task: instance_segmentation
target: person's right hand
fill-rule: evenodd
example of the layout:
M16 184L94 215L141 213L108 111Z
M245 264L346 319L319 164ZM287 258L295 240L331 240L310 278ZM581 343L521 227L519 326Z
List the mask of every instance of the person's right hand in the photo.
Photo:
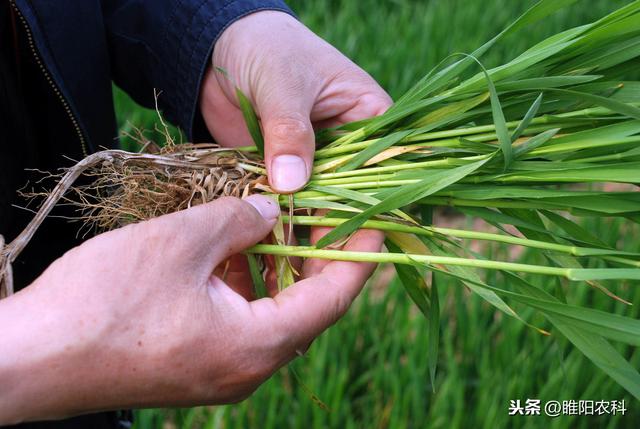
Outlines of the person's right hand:
M253 196L243 200L227 198L100 235L73 249L52 264L31 286L0 303L0 321L3 351L0 355L0 424L48 418L58 418L100 410L134 407L179 406L226 403L244 399L276 370L290 360L345 312L374 268L372 264L346 262L310 263L306 270L312 276L298 282L272 298L249 301L213 274L214 269L230 257L264 238L274 226L279 209L273 201L261 196ZM380 232L363 230L354 235L345 247L357 251L379 251L383 238Z
M289 194L303 188L312 174L314 154L316 148L314 130L336 126L382 114L392 105L392 99L371 76L292 16L278 11L264 10L252 13L237 20L224 30L215 44L211 65L205 74L200 92L200 111L209 131L217 143L227 147L252 145L253 141L247 129L236 95L236 86L247 96L256 111L264 136L264 159L270 185L276 192ZM220 73L219 68L227 73Z

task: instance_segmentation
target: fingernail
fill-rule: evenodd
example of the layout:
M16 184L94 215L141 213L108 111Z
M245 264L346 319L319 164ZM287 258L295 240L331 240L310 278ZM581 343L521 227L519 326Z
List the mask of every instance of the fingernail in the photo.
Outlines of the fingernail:
M306 184L307 178L307 170L306 165L303 159L296 155L279 155L274 158L271 165L271 180L273 185L281 192L291 192L301 188Z
M253 206L260 214L264 219L269 220L273 220L277 218L280 213L280 209L278 205L273 199L261 195L255 194L244 198L244 200Z

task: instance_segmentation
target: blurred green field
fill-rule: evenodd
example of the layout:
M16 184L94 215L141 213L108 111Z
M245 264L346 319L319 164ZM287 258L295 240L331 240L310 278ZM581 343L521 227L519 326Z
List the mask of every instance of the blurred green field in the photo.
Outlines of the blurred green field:
M640 404L554 332L549 337L499 313L455 283L443 281L440 288L442 307L441 345L435 386L430 385L426 359L427 335L425 322L413 307L400 285L393 281L387 286L383 269L343 320L315 341L307 356L291 364L309 389L331 408L328 413L316 405L288 367L281 370L248 400L237 405L176 410L145 410L137 412L136 428L482 428L636 428L640 420ZM288 2L306 24L372 74L395 98L451 52L469 52L487 40L534 2L530 1L470 0L292 0ZM615 0L581 1L530 30L508 39L482 58L486 65L495 65L505 61L540 39L565 28L596 19L629 1ZM594 416L547 418L542 416L508 417L509 399L539 398L543 400L625 399L628 409L625 416ZM544 286L570 303L588 305L607 311L615 311L638 318L639 312L583 285L551 284ZM639 230L622 230L619 221L599 222L587 219L584 225L606 242L635 251L640 250ZM117 89L115 94L119 125L125 132L134 126L152 129L157 119L154 111L141 109ZM640 291L631 284L608 285L626 300L640 303ZM526 310L521 313L530 323L549 329L542 317ZM640 366L640 355L631 348L620 348L635 367ZM506 258L504 246L487 249L497 258ZM499 277L492 282L505 284Z

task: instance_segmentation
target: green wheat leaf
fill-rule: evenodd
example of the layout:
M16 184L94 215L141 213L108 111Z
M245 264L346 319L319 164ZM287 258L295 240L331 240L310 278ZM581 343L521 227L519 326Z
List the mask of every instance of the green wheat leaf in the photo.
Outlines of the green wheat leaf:
M239 88L236 88L236 94L240 109L244 118L247 128L261 157L264 157L264 141L258 118L250 101Z

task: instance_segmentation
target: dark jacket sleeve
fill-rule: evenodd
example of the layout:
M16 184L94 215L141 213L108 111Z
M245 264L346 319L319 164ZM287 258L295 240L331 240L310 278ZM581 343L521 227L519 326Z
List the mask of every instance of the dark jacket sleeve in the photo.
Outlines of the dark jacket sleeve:
M160 107L166 117L185 131L189 139L208 138L204 132L198 106L199 88L215 42L224 29L241 17L260 10L277 10L292 13L283 0L105 0L103 10L111 63L112 79L139 103L148 107L154 106L154 88L162 93L158 99Z

